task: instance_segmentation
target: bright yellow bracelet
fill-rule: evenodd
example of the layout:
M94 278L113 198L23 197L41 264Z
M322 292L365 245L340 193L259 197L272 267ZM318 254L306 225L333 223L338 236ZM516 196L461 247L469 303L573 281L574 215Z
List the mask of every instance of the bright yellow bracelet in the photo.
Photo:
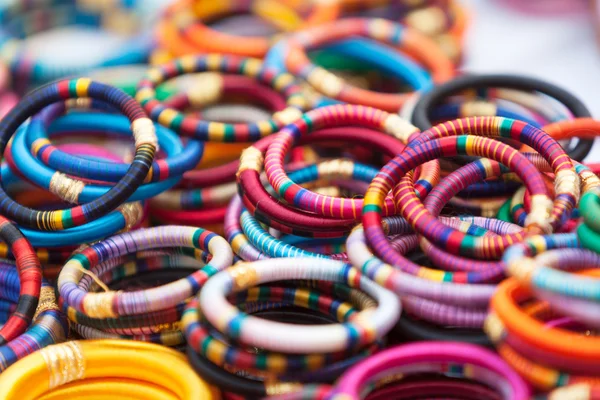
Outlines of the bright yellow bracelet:
M47 347L24 358L6 370L0 377L0 399L9 400L54 400L67 398L71 400L86 399L116 399L165 400L220 399L220 394L197 376L186 360L185 356L167 347L149 343L120 340L92 340L88 341L73 341Z

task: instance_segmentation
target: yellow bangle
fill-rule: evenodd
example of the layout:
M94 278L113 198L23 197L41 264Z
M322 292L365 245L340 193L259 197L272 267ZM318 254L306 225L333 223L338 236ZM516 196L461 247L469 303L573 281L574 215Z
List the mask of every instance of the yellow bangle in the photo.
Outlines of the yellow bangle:
M92 340L88 341L73 341L47 347L24 358L6 370L0 377L0 398L7 400L45 400L66 398L73 399L98 399L109 398L182 400L201 399L220 399L219 393L198 377L183 355L164 346L148 343L120 340Z

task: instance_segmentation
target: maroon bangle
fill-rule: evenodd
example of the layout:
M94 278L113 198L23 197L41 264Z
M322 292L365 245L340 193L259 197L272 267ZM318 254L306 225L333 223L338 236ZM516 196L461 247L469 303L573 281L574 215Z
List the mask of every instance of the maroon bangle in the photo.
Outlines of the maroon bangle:
M356 223L354 219L337 219L317 216L311 213L293 208L280 202L266 191L260 181L259 171L248 168L240 171L237 178L240 190L243 194L244 204L256 219L286 233L312 237L326 237L341 236L349 231ZM380 132L364 128L345 127L337 128L323 129L301 138L298 145L302 145L311 142L336 141L340 143L351 143L376 149L392 157L402 152L404 146L399 140ZM391 215L394 210L387 210L387 214ZM252 146L261 150L261 146ZM256 145L263 145L260 141ZM264 154L264 150L260 151Z
M497 392L486 386L476 382L463 381L441 377L413 381L401 382L387 386L373 392L366 397L366 400L386 400L390 399L401 400L407 400L437 398L468 400L478 400L482 399L491 400L501 400L502 398Z
M151 215L163 223L191 226L201 226L209 224L223 224L227 207L219 207L219 208L196 210L192 211L168 210L157 208L151 208L150 211Z

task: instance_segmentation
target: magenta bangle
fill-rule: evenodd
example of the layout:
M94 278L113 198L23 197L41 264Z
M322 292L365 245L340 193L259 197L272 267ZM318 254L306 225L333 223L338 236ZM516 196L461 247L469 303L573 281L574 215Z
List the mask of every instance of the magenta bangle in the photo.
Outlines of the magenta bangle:
M335 400L356 399L360 398L366 385L376 377L381 378L391 371L399 367L422 364L439 363L443 364L441 372L452 375L458 373L469 379L475 367L482 368L504 379L503 383L498 381L485 382L494 386L497 391L501 393L504 399L517 400L528 400L530 395L530 389L523 379L498 356L490 351L475 345L452 342L441 342L429 341L427 342L410 344L398 346L378 353L362 361L349 370L339 379L330 399Z

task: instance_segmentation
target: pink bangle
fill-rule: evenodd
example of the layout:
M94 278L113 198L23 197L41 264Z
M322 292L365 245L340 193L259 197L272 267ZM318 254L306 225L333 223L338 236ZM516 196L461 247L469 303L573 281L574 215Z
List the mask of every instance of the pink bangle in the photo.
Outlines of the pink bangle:
M464 343L450 342L429 341L398 346L386 350L367 358L353 367L341 376L329 400L345 400L361 398L365 386L375 380L379 380L394 373L401 367L435 364L439 364L440 368L438 372L454 376L459 375L469 379L478 378L473 376L477 371L481 372L478 377L501 393L504 399L517 400L528 400L530 395L530 389L526 382L496 354L479 346Z

